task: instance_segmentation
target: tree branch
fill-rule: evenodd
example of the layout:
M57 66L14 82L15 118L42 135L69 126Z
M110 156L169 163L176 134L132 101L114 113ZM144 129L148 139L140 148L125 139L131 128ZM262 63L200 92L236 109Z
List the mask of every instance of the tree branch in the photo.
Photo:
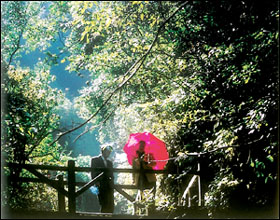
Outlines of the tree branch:
M13 57L20 48L20 41L24 31L25 27L27 23L27 18L25 17L21 19L24 19L23 26L20 28L22 28L18 37L18 41L17 41L15 50L12 53L9 59L8 65L8 69L9 68L12 61ZM26 14L30 4L28 4L23 14L25 14L22 16L27 16ZM17 11L17 13L21 15L20 11Z
M36 142L30 150L25 156L26 159L28 159L30 155L37 146L41 143L44 138L45 138L50 134L52 133L50 132L45 133L47 134L42 133L41 138L40 136L37 142Z
M239 145L232 145L230 146L225 146L213 149L214 150L200 152L196 152L186 153L187 156L197 156L204 155L210 153L212 153L219 150L229 148L237 148L241 146ZM260 137L260 138L247 143L247 144L244 145L247 146L248 146L253 144L261 140L262 140L263 136ZM173 159L171 160L181 157L179 156L180 157L175 157L169 159Z
M93 127L89 128L79 135L77 136L73 142L74 143L82 136L91 130L92 130L98 127L103 125L105 122L106 124L106 122L114 112L114 109L101 123L96 126L91 126Z
M8 63L8 67L9 67L12 61L13 57L18 50L19 50L20 46L20 41L22 34L22 32L19 36L16 46L15 50L13 51L11 55Z
M53 155L52 151L51 153L41 154L43 155L38 155L30 156L28 159L36 158L41 157L39 158L44 157L50 155L52 156Z
M91 116L84 122L77 126L71 129L60 134L50 145L51 146L56 142L63 136L72 132L82 127L93 119L103 108L111 99L116 93L116 92L124 86L137 72L143 64L145 60L155 44L158 39L160 32L167 22L169 22L172 17L182 8L188 3L186 2L185 2L179 6L160 26L153 41L148 50L145 54L136 61L124 75L124 77L129 74L130 71L134 69L138 64L138 66L128 77L128 78L121 83L119 85L113 92L111 92L109 96L103 103L95 113Z

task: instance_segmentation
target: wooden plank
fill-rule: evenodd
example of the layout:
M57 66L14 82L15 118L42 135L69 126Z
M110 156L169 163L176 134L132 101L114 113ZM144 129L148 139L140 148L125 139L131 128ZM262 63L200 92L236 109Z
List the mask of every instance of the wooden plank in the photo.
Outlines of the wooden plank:
M82 188L77 191L75 195L77 197L80 195L92 186L93 186L95 182L99 180L104 173L103 171L102 173L101 173L89 182L85 184Z
M199 199L198 206L201 206L202 202L201 188L200 176L198 176L198 195Z
M118 185L114 185L114 189L115 189L122 195L130 201L130 202L134 202L136 200L134 198L121 189Z
M23 164L11 163L7 163L7 166L10 167L18 167L25 168L25 169L30 167L31 168L35 169L48 170L65 171L67 171L67 167L56 166L52 165L44 165L28 164Z
M54 188L61 193L66 196L68 196L68 192L62 188L63 187L58 186L57 181L51 180L49 179L39 172L32 167L26 167L25 169L27 170L36 176L44 182Z
M18 178L19 182L25 182L40 183L44 183L46 182L41 179L37 178L24 177L20 177ZM10 182L12 178L13 177L9 176L7 178L8 182ZM54 185L56 181L57 180L53 180L49 179L52 183L53 182Z
M21 177L20 176L19 181L24 182L42 183L45 183L45 181L41 179L37 178ZM114 184L121 188L126 189L137 189L139 188L135 185L128 185ZM87 182L76 182L76 186L82 186L82 187L86 185L87 184L89 183ZM50 179L48 180L54 184L57 184L57 180L55 180ZM68 181L64 181L66 180L62 181L63 185L67 185L68 183ZM8 182L10 178L11 177L8 177Z
M58 191L58 208L59 212L63 212L67 211L65 209L65 196ZM64 188L63 181L63 175L59 175L57 176L58 184L61 188Z
M8 163L7 165L10 167L19 167L26 168L31 167L36 169L47 170L67 171L68 168L67 167L63 167L50 165L44 165L26 164L22 165L14 163ZM74 171L81 172L91 172L93 169L97 171L105 171L111 168L102 168L82 167L76 167L75 166ZM121 173L139 173L140 171L140 169L122 168L112 168L113 173L114 172ZM164 170L143 170L144 173L166 174L178 174L178 173L174 171ZM199 174L199 171L194 171L190 173L189 174L195 175Z
M141 204L136 201L135 200L134 198L124 191L117 185L114 185L115 190L118 192L131 202L136 206L138 206L140 208L144 208L145 206Z
M118 187L124 189L137 189L139 188L135 185L128 185L114 184Z
M201 192L201 188L200 175L198 175L198 195L199 199L198 206L201 206L201 202L202 198L200 197L202 197ZM199 154L198 159L197 167L198 165L197 170L199 173L200 171L200 162L201 158Z
M185 205L185 201L188 194L189 194L189 199L188 203L189 201L188 207L189 207L191 206L190 201L191 203L190 196L190 188L192 187L196 180L198 176L196 175L194 175L190 181L187 187L186 186L186 190L185 190L181 199L180 202L184 204L182 205Z
M68 197L68 201L69 213L73 214L76 213L76 195L75 189L76 185L75 180L75 161L73 160L69 160L68 163L68 192L69 196Z
M139 173L140 171L140 169L122 168L100 168L82 167L75 167L75 171L80 172L91 172L93 169L97 171L104 171L109 170L107 169L114 171L112 172L123 173ZM169 170L144 170L142 171L147 173L164 174L170 174L172 173L167 171ZM177 174L175 171L174 174Z
M110 217L110 218L114 216L116 216L112 213L108 213L92 212L84 212L78 211L75 213L81 216L93 217L106 218Z

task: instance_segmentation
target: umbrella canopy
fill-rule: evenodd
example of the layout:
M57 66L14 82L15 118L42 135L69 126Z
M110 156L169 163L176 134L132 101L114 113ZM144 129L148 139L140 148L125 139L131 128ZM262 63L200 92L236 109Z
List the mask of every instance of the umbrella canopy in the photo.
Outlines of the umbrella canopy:
M160 161L156 161L156 165L152 168L155 170L162 170L166 164L168 160L169 156L164 142L153 135L153 134L146 132L142 133L138 133L130 134L129 138L123 149L126 154L127 154L127 158L130 165L132 165L133 159L138 156L136 152L139 148L139 142L141 141L145 141L146 145L145 146L145 153L148 154L152 154L155 160L162 160Z

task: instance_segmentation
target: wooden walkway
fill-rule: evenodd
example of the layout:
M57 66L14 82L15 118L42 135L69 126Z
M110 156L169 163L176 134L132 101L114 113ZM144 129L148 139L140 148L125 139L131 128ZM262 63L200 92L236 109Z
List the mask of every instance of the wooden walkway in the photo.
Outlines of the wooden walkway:
M159 212L155 214L147 216L143 215L139 216L140 215L117 214L110 214L90 212L78 212L74 213L64 212L65 213L58 212L36 211L16 210L10 211L9 213L2 209L1 219L177 219L178 217L181 219L209 219L209 218L205 209L196 209L188 208L188 210L182 210L176 213L166 212Z
M147 219L156 218L154 219L162 218L166 218L168 217L168 213L162 213L159 215L149 216L145 216L122 214L117 214L89 212L78 212L74 213L64 212L66 213L58 212L36 211L28 211L28 212L24 210L16 210L8 211L2 210L1 217L1 219Z

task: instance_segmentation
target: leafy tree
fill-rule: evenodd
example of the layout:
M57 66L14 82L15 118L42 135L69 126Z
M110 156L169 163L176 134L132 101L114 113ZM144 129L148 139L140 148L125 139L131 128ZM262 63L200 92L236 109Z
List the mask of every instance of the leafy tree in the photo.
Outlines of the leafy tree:
M129 133L150 130L168 143L170 156L179 156L177 161L181 172L192 170L197 159L187 157L188 152L213 152L203 159L202 175L206 182L206 205L209 209L209 214L214 215L215 211L224 211L230 208L237 210L242 207L274 207L274 197L277 178L277 119L276 95L278 87L277 74L277 4L266 3L266 10L259 11L260 5L254 2L237 2L231 3L211 2L204 4L197 2L188 3L165 24L163 33L159 34L158 40L139 70L137 67L156 36L157 29L180 4L180 2L118 2L101 4L81 3L76 2L72 7L78 20L77 30L71 36L78 42L76 48L78 52L72 54L69 68L74 70L78 67L90 71L92 79L88 87L83 89L80 97L76 99L77 106L82 106L80 115L86 119L98 113L93 122L98 123L112 113L100 133L100 141L111 139L116 140L120 146L124 145ZM167 178L162 182L171 186L162 190L168 194L175 208L177 206L178 186L186 183L186 175L176 179ZM242 198L234 198L241 191ZM98 36L99 41L91 40ZM215 188L217 184L225 187ZM134 76L133 69L138 71ZM133 66L138 57L138 62ZM127 72L132 65L132 70Z
M22 67L20 63L15 59L19 57L20 52L28 52L37 48L39 43L46 45L46 41L39 41L46 36L51 34L47 31L43 34L39 31L45 28L40 25L41 2L1 2L2 23L1 28L2 35L1 36L2 45L1 50L1 95L3 99L3 105L1 109L1 118L3 122L1 125L1 151L5 162L15 162L21 164L31 162L39 164L57 164L63 154L63 149L57 142L55 145L49 146L53 139L52 135L59 124L58 107L64 103L64 97L61 91L51 88L49 84L56 79L50 73L50 67L48 60L40 61L35 65L33 69ZM50 191L55 192L40 186L33 193L29 193L37 187L32 184L20 183L18 180L19 176L24 177L31 177L31 175L19 168L20 169L5 170L5 173L11 177L11 183L6 190L7 202L10 207L27 207L30 205L34 206L40 204L44 207L44 200L38 204L36 193L42 194L46 197L51 197ZM34 22L36 21L37 29L37 34L36 34ZM26 44L22 43L25 38ZM33 33L32 37L29 33Z
M187 106L186 123L179 131L178 147L182 153L186 151L206 151L233 146L223 151L216 151L204 158L202 170L203 177L211 182L208 186L205 203L213 216L216 211L235 210L234 215L242 215L253 208L266 207L271 210L275 205L275 196L277 180L277 122L271 118L277 118L276 96L278 87L277 68L277 16L272 3L267 5L266 10L260 12L258 3L228 3L222 5L210 2L206 9L202 4L195 3L191 5L192 12L183 18L190 16L191 24L183 23L181 27L188 27L183 30L175 26L172 33L177 34L176 39L180 39L179 44L180 49L185 48L180 55L186 50L191 52L186 54L187 66L192 67L190 80L197 85L193 92L194 97L190 96L185 102ZM182 169L192 161L182 157L180 161ZM195 30L192 25L197 25ZM255 162L259 165L255 168Z
M15 11L14 16L27 16L21 22L27 25L12 23L20 21L11 18L11 25L5 25L7 36L2 39L11 39L10 46L5 47L4 61L10 65L9 58L17 55L17 44L24 35L27 47L19 48L24 50L40 48L44 51L55 36L59 36L63 44L60 54L47 53L45 64L56 65L62 53L69 54L59 62L68 64L66 69L80 75L89 74L91 78L75 100L75 108L79 109L78 114L85 122L61 134L51 142L51 146L63 136L90 123L94 125L90 128L86 128L83 134L99 126L99 142L114 141L117 146L116 151L121 150L127 140L129 134L135 132L150 131L167 143L170 158L177 158L168 162L167 170L176 165L181 174L177 177L168 175L161 178L160 197L162 201L158 203L161 209L179 210L178 200L182 195L188 180L188 173L195 170L199 158L201 165L201 177L205 194L205 205L211 217L231 216L241 215L256 208L271 215L276 200L275 195L278 179L277 110L278 76L277 72L278 42L279 33L277 28L279 13L277 2L227 2L215 1L211 2L127 1L102 2L80 1L48 2L44 13L39 14L39 3L17 3L29 7L20 7L15 3L5 3ZM13 77L19 79L23 69L16 67ZM200 157L191 157L190 152L202 153ZM32 33L43 33L33 38ZM54 129L55 125L51 124L47 128ZM26 89L26 95L33 87ZM16 25L22 27L15 30ZM50 107L46 112L52 112ZM43 99L50 97L46 95Z

